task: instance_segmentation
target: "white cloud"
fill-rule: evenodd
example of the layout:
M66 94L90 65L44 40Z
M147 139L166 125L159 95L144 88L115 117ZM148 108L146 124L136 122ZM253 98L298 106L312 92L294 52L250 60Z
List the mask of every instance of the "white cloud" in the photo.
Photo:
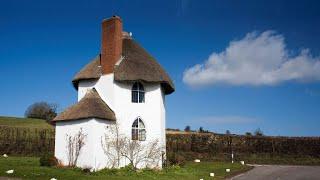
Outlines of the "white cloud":
M272 85L294 80L301 82L320 81L320 58L311 55L308 49L303 49L298 55L292 56L287 48L282 35L277 34L273 31L266 31L260 34L256 32L248 33L243 39L230 42L229 46L222 52L218 53L213 52L203 64L198 64L185 70L183 77L183 81L187 84L194 87L199 86L204 86L216 84L245 85Z
M236 116L206 116L208 117L203 117L195 119L194 121L203 123L208 124L216 124L214 125L221 124L246 124L255 123L259 122L259 120L255 118L250 117Z

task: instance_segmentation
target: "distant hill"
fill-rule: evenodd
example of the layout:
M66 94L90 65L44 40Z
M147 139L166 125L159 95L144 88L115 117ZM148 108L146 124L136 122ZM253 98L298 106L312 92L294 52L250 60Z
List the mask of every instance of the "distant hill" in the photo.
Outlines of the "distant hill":
M0 126L17 127L22 128L39 129L53 129L54 127L46 122L45 120L37 119L26 118L8 117L0 116Z

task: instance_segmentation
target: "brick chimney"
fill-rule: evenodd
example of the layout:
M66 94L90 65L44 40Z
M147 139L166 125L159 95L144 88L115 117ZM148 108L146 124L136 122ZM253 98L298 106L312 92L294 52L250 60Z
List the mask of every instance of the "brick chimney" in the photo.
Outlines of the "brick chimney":
M122 22L121 18L117 16L113 16L112 18L106 19L102 21L102 32L101 53L101 61L102 73L105 74L113 73L113 70L116 63L121 57L122 51Z

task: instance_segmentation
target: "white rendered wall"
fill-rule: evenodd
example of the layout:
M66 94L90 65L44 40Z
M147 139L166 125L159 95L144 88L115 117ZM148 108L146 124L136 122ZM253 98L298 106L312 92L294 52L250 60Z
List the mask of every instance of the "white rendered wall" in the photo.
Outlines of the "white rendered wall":
M156 140L158 140L165 152L166 137L165 132L165 96L160 84L161 83L143 83L145 90L145 103L131 103L131 90L133 83L115 82L113 73L108 75L104 75L98 80L80 81L78 89L78 100L82 99L88 89L95 88L101 97L115 113L121 134L122 134L131 139L131 130L132 124L136 118L140 117L144 122L146 129L146 141L141 142L146 145ZM95 129L100 128L101 124L94 123L90 123L90 126ZM104 163L97 164L97 159L91 159L93 164L100 167ZM102 152L97 149L95 157L100 157ZM71 121L68 123L78 125L77 121ZM121 166L124 166L130 162L124 161ZM161 160L158 166L161 167ZM56 129L60 129L58 125ZM95 138L92 142L96 142ZM100 143L94 143L101 145L101 141Z
M67 135L73 137L82 129L83 134L87 136L84 141L85 144L81 150L77 164L78 167L85 168L92 168L96 170L102 169L107 166L107 158L104 153L102 147L101 142L101 138L104 138L105 134L110 134L109 130L110 126L114 125L114 122L91 118L93 119L87 119L71 121L65 121L57 122L56 125L55 151L55 157L62 162L63 165L68 165L67 145L68 145L67 139Z

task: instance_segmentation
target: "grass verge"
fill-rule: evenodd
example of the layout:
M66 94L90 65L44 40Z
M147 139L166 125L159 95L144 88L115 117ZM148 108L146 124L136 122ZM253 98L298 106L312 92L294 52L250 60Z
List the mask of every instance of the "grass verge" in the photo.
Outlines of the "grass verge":
M191 180L203 178L204 179L213 179L208 174L212 172L215 173L214 179L224 179L225 177L237 174L240 172L243 172L250 169L250 167L242 165L238 163L230 164L232 163L218 162L203 162L199 163L189 162L183 167L174 166L172 167L166 168L160 171L150 170L142 170L137 172L129 171L128 169L114 170L110 170L106 169L98 172L92 173L87 173L77 168L68 168L46 167L41 167L39 164L39 158L33 157L10 157L6 158L2 157L0 159L0 176L13 177L18 177L24 179L48 179L52 178L61 179L107 179L114 180L137 179L158 179L163 180L178 179ZM5 172L12 169L14 170L14 174L6 174ZM230 168L232 172L226 173L225 168Z

